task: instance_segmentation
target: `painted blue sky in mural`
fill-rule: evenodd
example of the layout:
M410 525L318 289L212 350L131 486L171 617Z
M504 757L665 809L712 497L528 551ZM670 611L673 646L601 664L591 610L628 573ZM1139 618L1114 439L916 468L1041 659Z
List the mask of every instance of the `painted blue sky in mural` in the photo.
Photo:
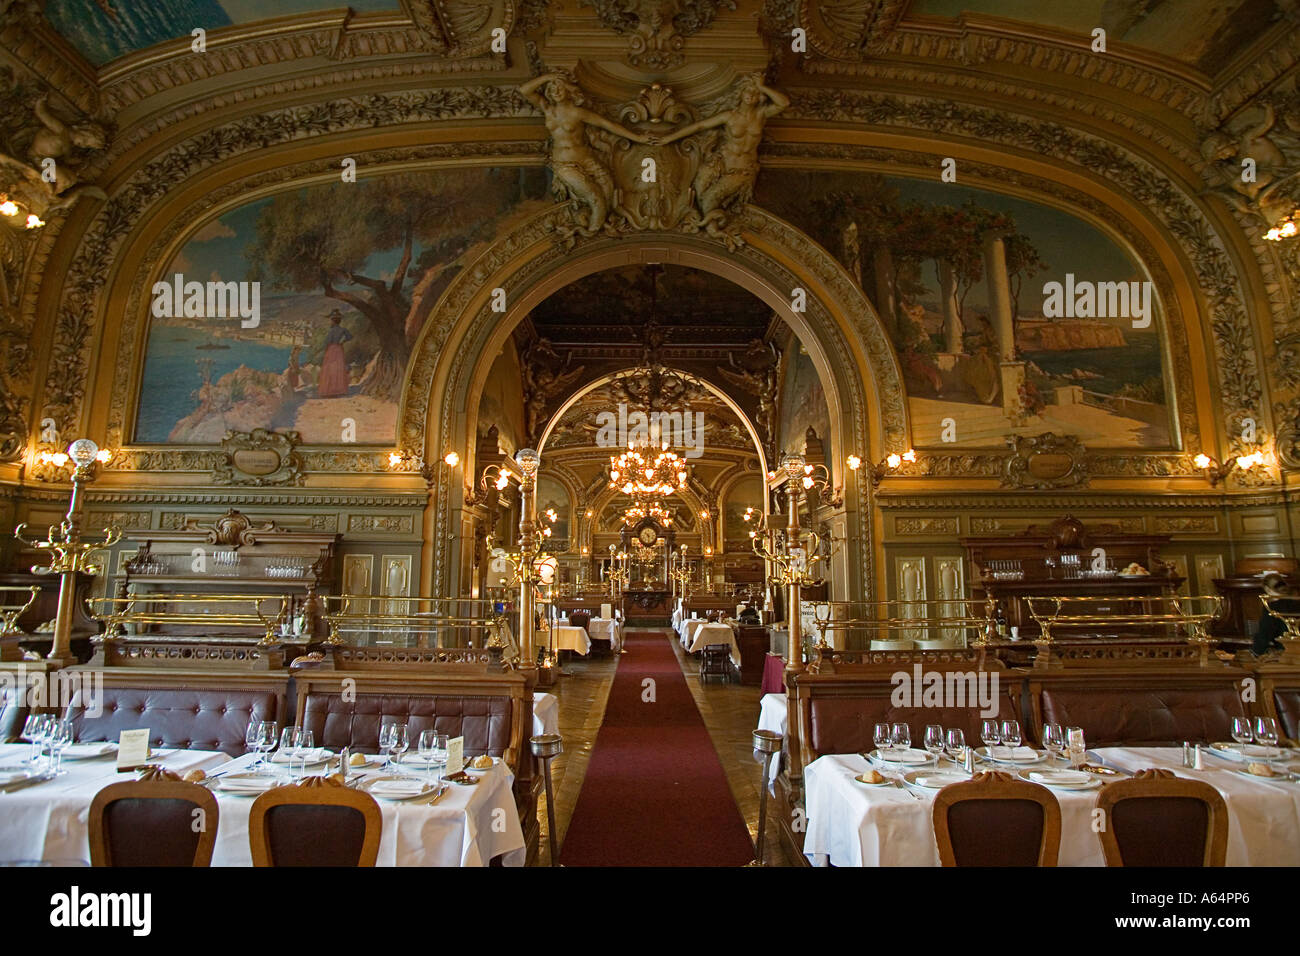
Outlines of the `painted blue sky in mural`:
M44 11L51 25L96 66L101 65L133 51L190 34L197 27L207 30L269 18L351 7L358 12L398 10L398 0L272 0L271 4L262 0L106 0L49 0Z

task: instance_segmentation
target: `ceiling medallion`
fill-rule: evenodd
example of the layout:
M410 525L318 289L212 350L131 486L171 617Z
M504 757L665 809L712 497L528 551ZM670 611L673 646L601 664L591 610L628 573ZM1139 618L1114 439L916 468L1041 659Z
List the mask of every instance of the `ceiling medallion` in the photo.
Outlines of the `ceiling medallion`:
M735 0L584 0L582 5L593 8L604 25L619 34L630 36L626 60L630 65L655 71L670 69L684 62L683 48L686 37L708 26L720 8L735 11Z

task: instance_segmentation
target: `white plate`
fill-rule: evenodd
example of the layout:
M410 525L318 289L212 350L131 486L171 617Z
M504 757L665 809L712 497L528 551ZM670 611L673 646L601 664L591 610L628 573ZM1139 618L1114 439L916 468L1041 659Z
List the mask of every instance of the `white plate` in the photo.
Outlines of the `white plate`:
M1208 749L1216 755L1232 761L1250 762L1262 760L1269 761L1292 757L1295 755L1279 747L1267 747L1256 744L1239 744L1235 742L1217 742L1209 745Z
M392 801L404 801L430 796L437 788L437 784L432 784L423 779L399 776L385 776L365 779L357 787L377 798Z
M863 779L861 774L854 776L853 780L863 786L874 787L886 786L891 785L892 781L890 779L886 778L878 782L870 782Z
M1045 751L1037 751L1032 748L1023 748L1033 752L1033 757L1028 755L1005 757L991 757L988 746L983 746L976 749L976 753L979 758L987 762L1021 765L1041 763L1047 756Z
M69 760L81 760L94 759L115 754L118 750L118 744L110 742L73 743L62 752L62 759Z
M921 770L908 772L903 779L908 783L921 788L938 790L953 784L969 781L972 778L963 773L948 771L934 771Z
M918 766L937 763L937 757L930 753L913 748L906 751L891 751L887 758L881 755L879 750L873 750L866 756L870 761L878 763L896 766L900 764Z
M465 759L464 768L467 771L475 773L485 773L497 766L502 762L501 758L491 757L492 763L490 767L480 768L473 766L473 758Z
M1251 773L1243 768L1239 769L1233 768L1231 772L1251 780L1267 783L1282 784L1288 784L1295 783L1295 781L1285 776L1281 776L1267 777Z
M223 774L213 780L213 788L225 794L237 796L255 796L284 783L280 778L264 774L256 774L249 772Z
M1101 780L1082 771L1050 770L1037 771L1028 769L1019 771L1019 776L1024 780L1054 789L1074 791L1096 789L1102 785ZM1047 779L1034 779L1034 774Z

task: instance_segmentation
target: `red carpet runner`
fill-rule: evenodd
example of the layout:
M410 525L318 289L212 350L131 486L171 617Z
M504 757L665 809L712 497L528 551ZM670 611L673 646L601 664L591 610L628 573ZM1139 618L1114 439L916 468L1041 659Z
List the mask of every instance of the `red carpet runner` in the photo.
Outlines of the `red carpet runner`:
M748 830L729 789L726 776L669 641L672 634L662 631L626 632L627 655L621 656L579 799L561 849L561 862L567 866L741 866L754 858ZM643 701L643 680L654 679L655 702Z

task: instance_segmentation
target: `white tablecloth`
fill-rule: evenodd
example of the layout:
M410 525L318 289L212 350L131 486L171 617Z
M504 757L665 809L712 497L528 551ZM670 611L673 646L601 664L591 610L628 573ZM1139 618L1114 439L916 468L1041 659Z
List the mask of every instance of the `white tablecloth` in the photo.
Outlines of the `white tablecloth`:
M933 802L938 790L908 788L920 801L891 786L867 787L852 780L870 766L863 757L856 755L824 755L805 769L807 824L804 852L815 865L858 866L939 866L938 850L933 831ZM1206 756L1213 768L1198 772L1181 767L1181 748L1103 748L1094 752L1108 765L1132 771L1156 766L1174 770L1179 776L1207 781L1222 793L1229 811L1229 839L1226 863L1230 866L1300 866L1300 785L1256 782L1231 773L1229 762ZM1052 790L1061 809L1062 827L1059 866L1104 866L1101 842L1090 824L1100 790L1074 791Z
M679 632L683 646L688 648L696 631L706 623L705 619L695 618L692 618L683 620Z
M558 733L558 698L554 695L542 692L534 692L533 733L535 735Z
M693 636L688 647L688 652L695 653L701 651L707 646L715 644L726 644L730 646L730 656L733 663L738 667L740 663L740 653L735 637L735 632L728 624L714 623L705 623L694 630Z
M584 656L589 653L591 646L590 638L585 628L568 626L557 626L551 630L551 646L554 651L570 650Z
M587 630L589 637L593 639L604 639L611 641L611 648L616 652L622 649L622 628L617 620L596 617L591 619L588 625Z
M493 857L502 854L505 865L523 866L526 849L512 791L513 775L500 764L473 787L452 786L436 803L379 801L383 823L377 866L486 866ZM0 859L89 859L87 824L90 802L99 790L112 783L135 778L132 774L116 774L111 758L64 763L69 773L56 780L0 795ZM254 798L218 794L219 818L213 866L251 866L248 832L248 813ZM253 754L228 761L224 753L173 751L157 762L179 774L196 767L211 771L220 766L241 767L253 762ZM27 745L0 746L0 765L16 764L30 752Z

